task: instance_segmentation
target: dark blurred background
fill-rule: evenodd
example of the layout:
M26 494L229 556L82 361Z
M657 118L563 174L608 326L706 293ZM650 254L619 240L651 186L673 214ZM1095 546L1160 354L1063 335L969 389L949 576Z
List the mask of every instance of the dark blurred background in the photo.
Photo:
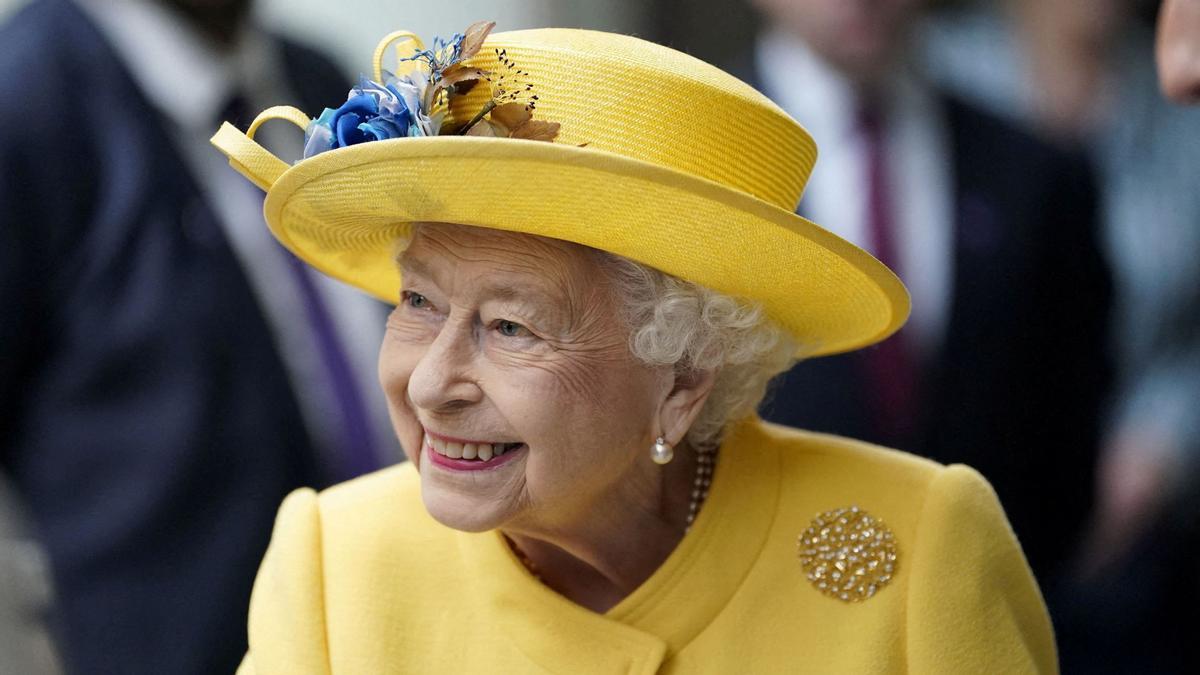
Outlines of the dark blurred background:
M314 113L341 100L384 33L402 28L427 36L452 34L478 19L495 19L500 31L549 25L634 33L722 66L759 88L812 132L822 152L798 212L870 251L898 271L914 295L913 319L901 333L869 351L800 364L780 380L762 413L771 420L865 439L978 469L994 484L1048 601L1065 673L1200 673L1190 640L1200 623L1200 264L1200 110L1169 104L1159 93L1153 62L1154 0L474 0L429 4L356 0L0 0L0 143L0 673L230 672L243 650L248 591L280 497L298 485L325 485L401 459L382 412L371 364L385 309L327 280L308 277L265 235L260 200L206 143L220 119L248 124L253 112L286 101ZM282 156L297 157L297 138L268 125L262 139Z

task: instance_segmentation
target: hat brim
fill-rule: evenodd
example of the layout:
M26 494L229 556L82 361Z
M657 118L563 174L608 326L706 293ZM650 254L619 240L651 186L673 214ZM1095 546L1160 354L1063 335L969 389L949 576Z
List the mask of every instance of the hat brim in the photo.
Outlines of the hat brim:
M271 186L263 209L270 229L286 247L317 269L395 305L402 281L394 259L396 242L413 222L450 222L550 237L605 250L723 293L760 302L768 314L796 336L806 357L849 351L884 339L904 324L910 308L907 290L890 270L867 253L800 216L739 191L685 173L595 149L545 142L473 137L431 137L375 141L324 153L292 166Z

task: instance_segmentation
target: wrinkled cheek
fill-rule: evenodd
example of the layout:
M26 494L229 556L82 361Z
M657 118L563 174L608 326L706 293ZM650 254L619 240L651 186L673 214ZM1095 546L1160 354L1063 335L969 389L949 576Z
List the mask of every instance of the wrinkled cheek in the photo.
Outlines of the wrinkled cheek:
M411 348L404 348L385 337L380 353L378 372L379 380L387 401L389 416L398 439L407 457L419 466L421 445L423 441L423 433L406 391L419 356L411 353Z
M557 396L584 402L583 409L596 415L607 416L620 413L629 407L638 408L643 397L639 386L641 373L627 367L625 363L614 362L590 364L574 364L560 373L557 383L559 388Z

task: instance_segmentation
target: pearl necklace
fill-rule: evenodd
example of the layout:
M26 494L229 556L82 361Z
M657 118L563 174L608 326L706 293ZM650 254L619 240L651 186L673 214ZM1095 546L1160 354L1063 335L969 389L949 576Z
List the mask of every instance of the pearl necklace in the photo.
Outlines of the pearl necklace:
M697 467L684 532L688 532L696 518L700 509L707 497L711 484L716 458L716 449L697 452Z

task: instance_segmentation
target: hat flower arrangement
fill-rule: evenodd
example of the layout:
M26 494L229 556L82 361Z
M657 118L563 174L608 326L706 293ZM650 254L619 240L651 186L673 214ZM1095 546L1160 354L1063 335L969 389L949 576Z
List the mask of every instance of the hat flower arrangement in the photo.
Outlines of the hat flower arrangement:
M560 124L532 119L538 100L533 84L521 81L526 74L500 49L496 50L498 73L469 67L462 63L477 54L496 23L480 20L448 40L436 37L432 48L419 50L411 56L399 60L415 62L417 67L401 77L383 70L383 83L362 76L358 85L350 91L346 103L335 109L327 108L309 124L305 134L304 159L333 149L386 139L448 135L464 135L554 141ZM458 127L448 129L444 124L449 98L465 94L483 81L489 82L493 95L474 117Z

